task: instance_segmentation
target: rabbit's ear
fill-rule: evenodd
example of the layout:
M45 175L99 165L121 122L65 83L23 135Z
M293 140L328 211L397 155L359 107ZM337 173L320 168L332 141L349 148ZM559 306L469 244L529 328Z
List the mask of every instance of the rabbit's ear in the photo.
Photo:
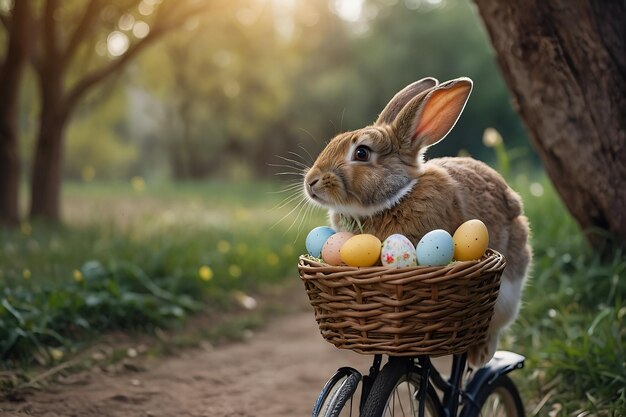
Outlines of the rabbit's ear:
M440 84L430 91L411 100L402 110L394 122L394 127L399 138L409 146L417 151L438 142L448 134L456 123L465 106L471 92L473 84L470 78L463 77Z
M399 112L405 107L408 102L419 94L435 86L439 83L435 78L427 77L411 84L407 86L395 95L386 106L380 114L375 124L391 124L396 118Z

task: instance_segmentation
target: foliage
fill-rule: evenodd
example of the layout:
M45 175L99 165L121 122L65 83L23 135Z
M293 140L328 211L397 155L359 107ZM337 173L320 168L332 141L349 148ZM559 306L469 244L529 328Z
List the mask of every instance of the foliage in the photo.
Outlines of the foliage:
M525 302L520 317L508 333L508 347L529 357L524 378L516 380L523 387L528 409L534 415L579 415L584 409L596 415L620 415L620 410L626 410L626 337L625 315L626 282L619 278L626 275L626 257L621 252L615 252L610 262L603 262L592 248L588 247L584 238L558 198L557 194L544 177L534 180L521 176L513 182L524 195L527 214L530 218L533 232L532 241L534 256L532 273L524 295Z
M96 178L103 180L122 179L129 178L136 167L135 161L138 157L138 150L134 145L123 139L127 134L127 127L120 116L125 112L125 97L119 93L111 100L117 105L104 107L96 116L90 112L79 112L74 121L68 128L66 142L66 155L67 161L64 168L66 178L75 180L80 179L90 181Z
M152 331L156 328L180 324L188 314L209 311L229 311L239 303L250 308L248 295L265 286L280 283L286 278L294 279L296 248L303 247L302 236L298 236L297 227L286 233L290 223L279 223L271 232L267 230L286 213L283 209L267 212L267 205L277 199L267 192L274 188L258 184L234 188L219 185L178 187L167 186L150 188L140 192L129 187L94 185L89 190L77 185L69 187L67 200L78 207L67 210L86 224L60 228L37 224L24 224L20 231L4 232L0 235L1 292L0 297L0 358L4 368L30 364L33 360L50 363L81 347L81 343L104 331L116 329ZM115 215L130 201L134 201L137 212L126 224ZM226 198L214 205L210 196L220 192ZM110 222L94 223L92 219L110 216ZM206 192L205 199L192 198ZM112 194L118 195L117 200L108 198ZM159 211L150 212L156 203ZM109 204L103 207L103 198Z
M268 193L277 189L269 184L196 184L160 185L135 179L131 184L70 184L66 187L65 210L74 225L63 228L49 228L42 224L23 225L20 232L4 233L0 239L3 289L0 311L0 334L4 368L39 360L46 363L80 348L81 344L96 333L117 328L150 331L162 326L177 326L188 315L204 311L227 311L262 286L295 277L295 257L302 245L304 231L325 221L321 212L303 222L300 234L297 223L287 232L294 218L276 224L291 208L267 209L279 199ZM598 415L609 415L625 408L624 382L626 351L624 324L626 285L620 278L626 274L626 258L618 252L610 263L602 263L590 249L545 178L514 174L520 162L512 163L512 185L524 195L526 210L533 228L534 267L524 295L525 303L520 317L504 339L506 346L529 357L525 371L517 377L529 412L540 416L559 409L565 415L588 410Z
M284 155L302 145L314 154L338 131L356 128L371 122L393 94L408 83L425 76L434 76L442 80L465 75L475 80L475 88L465 113L449 137L430 151L431 155L455 155L462 149L482 159L492 158L479 143L484 128L495 127L536 163L518 119L511 107L506 89L498 73L487 38L471 5L466 1L427 2L372 0L364 1L360 19L354 22L340 16L333 6L338 2L327 0L288 3L254 0L209 2L206 17L191 20L143 52L124 75L104 85L82 102L77 116L70 122L81 126L70 131L70 144L77 144L76 131L97 131L108 140L91 142L94 153L73 152L67 155L67 174L73 178L86 166L95 167L96 175L105 174L98 159L101 154L115 155L112 143L134 148L134 152L122 152L134 173L118 173L127 177L137 174L150 177L199 178L222 176L238 178L272 174L274 170L266 164L277 154ZM106 64L112 57L94 54L106 45L106 33L124 23L111 8L107 16L84 42L81 56L95 55L87 67ZM37 79L27 76L22 98L22 131L31 135L34 127L30 114L38 106L32 85ZM68 76L73 81L85 70L78 57ZM68 20L78 10L74 6L63 15ZM26 152L24 170L30 166L30 155ZM148 19L132 12L135 22ZM133 40L132 31L119 30ZM102 96L113 89L117 93ZM127 102L120 105L120 96Z

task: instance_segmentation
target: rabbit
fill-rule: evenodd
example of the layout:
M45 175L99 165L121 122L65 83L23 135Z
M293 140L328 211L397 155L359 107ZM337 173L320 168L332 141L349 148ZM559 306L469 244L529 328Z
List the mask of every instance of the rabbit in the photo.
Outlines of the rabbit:
M424 162L424 152L445 137L456 123L465 106L473 87L472 79L461 77L440 84L435 78L425 78L409 85L394 96L380 114L374 124L361 129L340 134L333 138L321 152L314 163L304 174L304 193L312 203L327 209L332 229L339 231L361 232L376 235L381 241L395 233L403 234L416 244L426 232L441 228L452 234L463 222L472 219L481 219L489 231L489 246L505 256L508 264L502 275L500 290L485 342L471 348L468 354L469 363L477 368L487 363L495 353L500 331L514 320L519 312L522 293L533 254L529 242L529 222L524 215L521 197L506 184L502 176L486 164L468 157L449 157L437 158Z

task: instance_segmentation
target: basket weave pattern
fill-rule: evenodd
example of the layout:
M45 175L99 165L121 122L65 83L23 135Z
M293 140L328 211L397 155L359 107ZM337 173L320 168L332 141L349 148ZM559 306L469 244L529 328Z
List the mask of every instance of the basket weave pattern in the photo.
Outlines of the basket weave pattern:
M498 294L501 274L505 266L504 256L495 251L489 249L484 257L477 261L456 262L444 267L425 267L421 266L405 268L381 267L360 268L345 266L332 266L317 262L305 256L300 256L298 268L314 311L321 334L329 342L342 349L348 349L365 354L381 353L396 356L411 356L424 355L439 356L467 351L469 347L484 340Z

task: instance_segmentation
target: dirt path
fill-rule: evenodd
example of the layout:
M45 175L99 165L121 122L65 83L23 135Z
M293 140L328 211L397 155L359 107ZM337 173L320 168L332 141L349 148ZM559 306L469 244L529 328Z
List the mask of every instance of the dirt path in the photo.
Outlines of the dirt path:
M304 311L274 319L264 328L247 341L207 350L184 351L177 356L144 361L139 372L126 371L113 374L92 371L75 374L63 384L58 383L45 389L26 396L26 401L19 403L0 402L0 417L93 417L97 416L126 417L221 417L308 416L321 387L338 366L351 365L364 372L369 367L369 358L337 349L321 339L311 311Z

